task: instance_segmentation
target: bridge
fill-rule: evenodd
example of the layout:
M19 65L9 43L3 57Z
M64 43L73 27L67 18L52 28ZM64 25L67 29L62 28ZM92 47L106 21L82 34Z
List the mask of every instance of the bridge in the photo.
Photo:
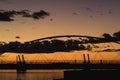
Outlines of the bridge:
M109 62L111 61L99 60L98 59L97 63L92 63L92 61L90 59L89 54L83 54L83 56L84 60L80 61L79 60L75 60L71 62L70 61L62 62L58 61L58 62L55 61L51 63L27 63L24 58L24 55L18 55L17 58L16 63L12 64L6 63L8 64L0 64L0 68L1 70L3 69L7 69L5 70L10 69L11 69L15 70L16 68L17 72L26 72L26 70L28 70L33 69L31 70L38 69L43 69L41 70L46 69L81 69L85 70L98 69L105 69L110 70L108 69L120 70L120 63L114 63L114 61ZM86 58L87 55L87 60Z
M16 45L10 48L8 48L4 51L8 52L13 50L13 52L15 48L16 52L18 52L22 53L23 52L28 52L34 47L33 44L36 46L35 44L38 43L40 43L40 46L38 45L40 47L42 47L38 49L40 50L39 53L45 53L62 52L66 52L80 50L86 50L91 51L91 46L87 46L86 48L86 45L91 44L94 49L95 47L95 50L99 48L100 49L97 44L105 43L109 43L113 48L113 49L101 50L99 51L109 51L107 52L115 51L119 51L119 47L118 49L116 49L112 46L111 42L118 44L119 44L120 39L112 37L108 39L99 37L86 36L76 35L63 35L61 36L54 36L43 38L38 39L30 41L24 42L24 43L20 45ZM16 58L16 63L13 64L9 63L6 64L2 63L0 65L0 69L16 69L18 73L19 72L24 72L29 69L83 69L87 70L92 69L115 69L120 70L120 63L117 62L113 63L115 60L111 61L101 60L103 59L97 60L95 60L93 61L98 63L91 63L93 62L90 58L89 54L83 54L83 60L79 61L80 60L73 60L72 62L68 61L58 62L57 61L50 63L28 63L25 60L24 54L18 54ZM58 38L68 38L68 40L58 40ZM24 51L24 48L26 48L26 51ZM33 52L29 52L32 53L33 55ZM61 47L56 47L59 46ZM79 62L81 63L76 63ZM56 39L56 43L55 41ZM27 43L27 47L26 45ZM61 45L62 43L62 47ZM81 46L82 44L82 48ZM99 52L98 54L100 54ZM76 39L73 39L74 38Z

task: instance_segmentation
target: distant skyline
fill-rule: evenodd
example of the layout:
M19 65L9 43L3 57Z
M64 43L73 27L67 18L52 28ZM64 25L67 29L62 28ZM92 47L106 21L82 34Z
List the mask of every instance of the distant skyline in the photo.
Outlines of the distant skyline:
M0 0L0 9L3 10L13 10L17 11L26 10L30 10L30 13L36 12L42 10L44 10L50 13L50 16L45 17L44 19L40 19L36 20L31 18L27 18L18 16L14 17L14 21L9 21L11 22L5 21L0 21L0 41L16 41L14 40L23 41L28 41L40 38L57 35L68 35L66 34L73 35L83 35L98 36L102 36L103 33L109 33L111 34L120 30L120 8L119 10L120 7L119 2L120 4L120 0Z

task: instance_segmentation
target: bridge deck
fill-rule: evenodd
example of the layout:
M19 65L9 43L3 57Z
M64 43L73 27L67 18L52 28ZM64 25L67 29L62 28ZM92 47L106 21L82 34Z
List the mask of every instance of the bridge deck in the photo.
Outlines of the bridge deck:
M20 68L21 70L21 68L28 69L119 69L120 71L120 64L76 64L62 63L54 63L52 64L0 64L0 69L16 69Z

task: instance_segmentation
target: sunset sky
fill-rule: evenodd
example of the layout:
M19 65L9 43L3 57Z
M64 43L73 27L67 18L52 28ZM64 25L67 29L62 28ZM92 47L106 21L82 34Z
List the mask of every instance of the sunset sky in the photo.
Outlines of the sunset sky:
M37 11L44 10L50 13L50 16L48 16L43 19L35 20L31 18L25 18L18 16L14 18L14 21L9 21L11 22L5 21L0 21L0 41L13 41L17 40L22 42L24 41L28 41L44 37L52 36L57 35L63 35L70 34L83 35L98 36L102 36L103 33L109 33L111 34L120 30L120 8L120 0L0 0L0 9L3 10L14 10L18 11L26 9L26 10L30 10L32 12ZM14 38L17 36L19 36L22 38L18 39Z
M16 10L14 11L29 10L31 14L32 13L38 11L43 10L51 14L49 15L51 16L47 16L43 19L39 18L41 19L25 18L26 17L16 16L14 17L14 21L1 21L1 18L0 21L0 41L8 42L11 41L16 41L16 40L21 42L28 41L45 37L61 35L80 35L97 36L101 37L103 33L107 33L111 34L120 30L120 0L0 0L0 12L5 11L9 11ZM113 57L110 56L110 54L108 58L108 54L105 54L108 60L110 58L115 58L115 56L118 56L117 60L119 57L117 54L113 55ZM79 52L74 52L77 53L81 53ZM14 56L15 58L17 57L15 56ZM99 56L98 60L100 58ZM9 55L12 56L14 55Z

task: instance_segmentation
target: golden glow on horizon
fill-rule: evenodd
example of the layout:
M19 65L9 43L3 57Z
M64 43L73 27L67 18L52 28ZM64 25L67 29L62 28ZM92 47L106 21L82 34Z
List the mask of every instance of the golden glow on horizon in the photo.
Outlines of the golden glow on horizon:
M18 53L13 53L7 52L1 55L0 57L0 61L7 62L7 61L11 61L15 62L16 60L17 55L20 54L20 55L24 54L25 60L29 62L34 61L39 62L39 60L51 61L58 60L83 60L83 54L85 54L87 58L87 54L90 54L90 59L93 60L102 60L100 59L105 60L120 60L120 51L115 51L109 52L111 51L105 52L101 52L102 50L111 49L111 50L115 49L117 49L115 50L120 49L120 45L116 43L110 42L112 43L106 43L94 44L94 46L99 46L99 48L95 48L93 47L91 51L83 50L79 51L75 50L77 51L63 52L47 53L20 53L22 54ZM92 43L91 46L93 46ZM85 44L84 46L86 46Z
M83 54L84 54L86 55L86 59L87 61L87 54L91 55L90 56L90 60L94 62L93 60L99 60L97 61L104 60L102 61L106 60L113 61L117 61L117 59L120 64L119 59L120 61L120 52L98 52L100 53L96 52L82 51L75 51L73 52L60 52L52 53L48 54L50 53L42 54L44 53L39 54L41 53L29 54L23 54L25 59L25 61L29 63L30 62L34 62L32 63L37 62L35 63L44 62L42 63L51 62L55 62L55 60L60 60L64 61L67 60L71 60L75 61L73 60L78 60L79 63L79 60L83 61ZM9 62L13 61L11 62L16 62L16 56L19 54L13 53L5 53L3 57L3 54L0 58L0 62L5 63Z

